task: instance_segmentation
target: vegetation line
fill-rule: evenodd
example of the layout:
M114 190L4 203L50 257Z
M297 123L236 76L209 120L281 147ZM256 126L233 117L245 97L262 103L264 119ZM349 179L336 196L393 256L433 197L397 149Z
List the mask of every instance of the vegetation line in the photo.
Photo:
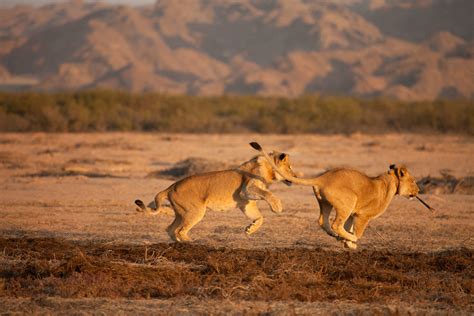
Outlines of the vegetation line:
M353 97L307 95L295 98L251 96L217 96L213 97L193 96L175 96L153 93L134 94L126 92L102 90L48 93L26 92L16 93L6 92L0 93L0 131L24 132L33 131L61 132L124 131L148 131L204 133L254 132L263 133L351 133L410 132L474 134L474 102L470 100L446 100L409 102L386 99L365 99Z

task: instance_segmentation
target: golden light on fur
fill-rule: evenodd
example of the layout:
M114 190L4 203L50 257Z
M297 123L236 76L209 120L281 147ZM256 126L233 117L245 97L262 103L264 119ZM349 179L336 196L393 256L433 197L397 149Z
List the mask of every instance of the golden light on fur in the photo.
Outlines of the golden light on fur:
M312 186L320 208L319 226L331 236L344 241L345 246L354 249L358 248L356 242L361 238L370 220L379 216L386 210L392 199L396 194L408 197L417 197L419 189L414 179L405 167L398 167L393 164L389 166L389 171L383 173L376 177L370 177L360 171L344 168L330 170L317 177L308 179L295 177L286 173L278 168L258 143L252 142L251 146L263 154L277 173L293 183ZM337 215L330 226L329 222L329 215L334 208Z
M207 209L222 211L235 208L239 208L253 222L245 228L245 232L250 235L257 231L263 223L263 217L257 206L257 200L263 200L267 202L273 212L280 213L283 209L280 199L271 193L268 188L269 183L281 181L288 182L285 178L277 174L265 158L261 156L257 156L234 169L204 173L183 178L157 194L154 198L156 209L148 208L141 200L135 200L135 204L138 206L137 211L152 215L164 213L166 206L161 205L165 199L169 200L176 219L168 226L167 232L171 239L179 242L191 240L187 233L202 220ZM278 164L278 168L284 170L287 174L292 174L290 163L287 155L283 153L273 152L269 158L273 164Z

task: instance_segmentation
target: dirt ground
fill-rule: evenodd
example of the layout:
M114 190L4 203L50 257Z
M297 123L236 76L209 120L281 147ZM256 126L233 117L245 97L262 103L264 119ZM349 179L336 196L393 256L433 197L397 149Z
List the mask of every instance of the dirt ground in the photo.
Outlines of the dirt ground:
M200 135L115 133L93 134L0 134L0 312L69 313L249 314L265 313L278 314L409 314L474 314L473 252L474 248L474 196L469 194L438 194L436 190L421 197L437 210L432 214L418 202L395 196L386 213L371 223L355 252L344 250L341 243L324 233L317 225L318 208L310 187L273 184L272 191L283 200L283 214L273 214L265 203L259 203L266 221L258 232L248 238L243 231L250 221L238 210L223 213L209 211L203 220L191 232L194 243L186 245L172 245L164 230L173 218L164 216L148 217L136 212L132 201L138 198L148 202L158 192L173 182L169 178L156 176L160 171L172 168L177 162L190 158L211 159L219 164L236 165L251 158L256 153L247 143L258 140L265 148L289 153L295 170L308 177L332 167L351 166L374 176L386 171L391 163L404 164L417 179L447 175L460 179L474 177L474 138L465 136L418 135L392 135L372 136L359 134L326 136L314 135Z

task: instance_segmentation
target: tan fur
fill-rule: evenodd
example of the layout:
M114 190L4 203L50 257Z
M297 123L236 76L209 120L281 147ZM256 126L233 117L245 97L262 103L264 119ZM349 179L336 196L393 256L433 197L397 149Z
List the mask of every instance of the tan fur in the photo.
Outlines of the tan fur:
M370 220L380 216L387 208L393 197L397 194L412 198L418 194L419 189L414 179L405 167L398 167L391 165L389 171L375 177L370 177L358 171L349 169L336 169L328 171L318 177L310 179L297 178L292 175L286 173L270 161L273 168L283 177L293 183L313 186L312 187L320 207L319 225L329 234L334 237L343 239L346 246L353 249L357 247L356 243L362 236ZM329 216L332 209L335 209L336 214L335 219L330 227L329 222ZM260 149L253 147L259 150L268 157L260 146L256 143Z
M258 155L235 169L206 173L187 177L178 181L156 195L155 200L156 210L146 207L141 200L134 201L139 207L136 211L144 211L149 214L157 214L166 211L166 207L162 206L162 201L168 199L175 214L175 219L167 229L168 235L175 241L189 241L188 231L196 224L201 221L207 209L223 211L238 207L247 217L253 221L245 230L248 235L257 231L263 223L263 217L257 206L257 200L266 200L273 212L280 213L282 209L281 201L268 190L268 185L273 182L285 180L276 172L264 157ZM268 158L275 165L286 173L292 174L289 161L288 155L281 153L272 153Z

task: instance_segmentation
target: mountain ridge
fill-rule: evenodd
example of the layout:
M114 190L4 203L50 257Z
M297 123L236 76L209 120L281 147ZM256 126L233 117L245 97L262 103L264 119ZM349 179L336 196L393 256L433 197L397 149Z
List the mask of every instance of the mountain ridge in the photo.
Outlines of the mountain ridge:
M384 96L407 100L417 100L443 98L474 98L474 27L457 6L461 3L466 11L473 6L469 1L430 0L406 1L347 0L334 3L327 1L282 0L266 1L244 0L239 1L195 0L172 1L160 0L155 5L140 7L78 1L53 4L39 7L21 6L0 9L0 89L61 90L100 88L201 95L246 94L296 96L309 93L353 95L367 97ZM445 29L441 30L425 21L426 27L399 35L394 30L393 17L384 24L382 17L390 16L391 11L410 21L421 12L428 12L432 20L441 15ZM32 85L17 85L18 77L37 78ZM453 8L452 20L446 16L446 8ZM401 23L400 29L409 31L409 26Z

